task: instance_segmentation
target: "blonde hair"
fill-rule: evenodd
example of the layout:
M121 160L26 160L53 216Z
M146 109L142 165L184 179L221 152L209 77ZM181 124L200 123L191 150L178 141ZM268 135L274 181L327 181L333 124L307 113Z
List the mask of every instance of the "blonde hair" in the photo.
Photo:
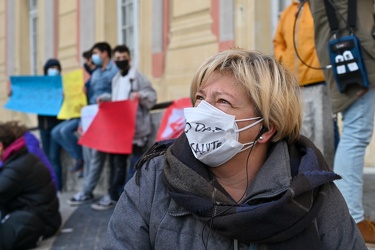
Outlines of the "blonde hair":
M302 106L300 88L295 77L272 57L256 51L252 51L236 48L220 52L207 59L198 69L192 81L191 90L191 98L193 103L195 103L195 95L199 88L205 84L210 76L214 73L229 74L234 76L238 84L244 86L253 105L256 115L264 117L264 123L266 127L274 126L277 132L273 137L272 141L276 142L285 138L291 143L298 139L302 121Z

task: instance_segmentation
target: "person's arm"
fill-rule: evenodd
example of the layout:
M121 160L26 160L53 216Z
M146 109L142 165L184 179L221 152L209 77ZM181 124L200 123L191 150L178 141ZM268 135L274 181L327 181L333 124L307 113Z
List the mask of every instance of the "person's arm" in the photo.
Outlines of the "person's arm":
M278 23L277 27L273 40L274 57L277 61L282 62L283 56L284 52L285 54L286 46L286 41L285 41L283 29L284 29L284 19L282 14Z
M345 201L335 184L330 183L326 191L326 197L317 220L318 228L323 247L323 249L367 249L364 241L353 218L350 215Z
M157 98L157 94L155 90L152 86L150 81L142 74L138 73L138 77L137 79L139 86L139 90L131 94L133 95L137 95L139 100L140 104L148 109L151 109L156 103Z
M153 159L151 159L150 162L145 164L142 168L139 185L136 182L134 176L126 185L124 191L119 200L113 213L108 225L106 241L104 249L118 250L123 249L140 249L144 250L153 249L150 236L152 229L152 225L151 217L152 209L155 204L153 203L157 178L160 174L158 174Z

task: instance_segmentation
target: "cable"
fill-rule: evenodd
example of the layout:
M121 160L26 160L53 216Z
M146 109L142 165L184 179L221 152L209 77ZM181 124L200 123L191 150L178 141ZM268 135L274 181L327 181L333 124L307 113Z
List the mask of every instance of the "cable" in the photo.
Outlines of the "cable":
M317 70L324 70L328 69L332 67L331 65L328 65L324 67L315 67L308 64L301 58L297 49L295 34L297 20L301 10L303 6L306 1L306 0L300 2L298 10L296 13L293 28L293 44L295 52L297 57L303 64L309 68Z
M204 237L204 232L206 227L210 222L209 228L211 229L214 218L223 214L235 206L238 205L241 200L246 196L248 189L247 187L249 186L248 169L248 164L251 153L257 142L261 136L264 132L260 131L254 140L255 144L251 147L246 160L246 188L243 194L238 201L237 201L228 208L221 212L217 214L216 213L216 204L214 201L214 212L211 217L204 225L202 229L201 236L203 244L205 249L207 249L208 243L209 238L211 230L209 231L205 242ZM215 198L214 195L213 198Z

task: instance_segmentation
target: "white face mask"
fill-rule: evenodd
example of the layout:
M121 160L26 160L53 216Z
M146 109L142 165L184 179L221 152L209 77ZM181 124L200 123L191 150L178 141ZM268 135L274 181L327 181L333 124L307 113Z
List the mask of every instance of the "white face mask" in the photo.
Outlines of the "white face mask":
M235 120L235 116L227 114L219 109L211 105L205 101L201 101L197 107L187 108L184 109L184 113L186 121L185 133L189 142L190 147L195 157L202 162L211 167L217 167L228 161L238 153L248 149L255 145L255 141L243 144L237 141L239 132L250 128L263 121L263 117L247 118L248 119ZM257 121L239 130L236 122L251 121L256 119Z

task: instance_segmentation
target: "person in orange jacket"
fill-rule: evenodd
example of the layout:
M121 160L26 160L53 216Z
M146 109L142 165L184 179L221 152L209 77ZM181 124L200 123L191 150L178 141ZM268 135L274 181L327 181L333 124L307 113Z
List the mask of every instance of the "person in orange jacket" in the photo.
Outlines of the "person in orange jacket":
M296 76L301 87L304 103L303 125L300 133L303 134L313 141L316 146L321 150L331 168L333 167L334 151L334 126L332 126L332 117L331 104L327 87L321 67L319 63L315 48L314 37L314 21L311 14L309 4L306 2L294 1L282 12L273 41L274 49L274 57L287 68Z

